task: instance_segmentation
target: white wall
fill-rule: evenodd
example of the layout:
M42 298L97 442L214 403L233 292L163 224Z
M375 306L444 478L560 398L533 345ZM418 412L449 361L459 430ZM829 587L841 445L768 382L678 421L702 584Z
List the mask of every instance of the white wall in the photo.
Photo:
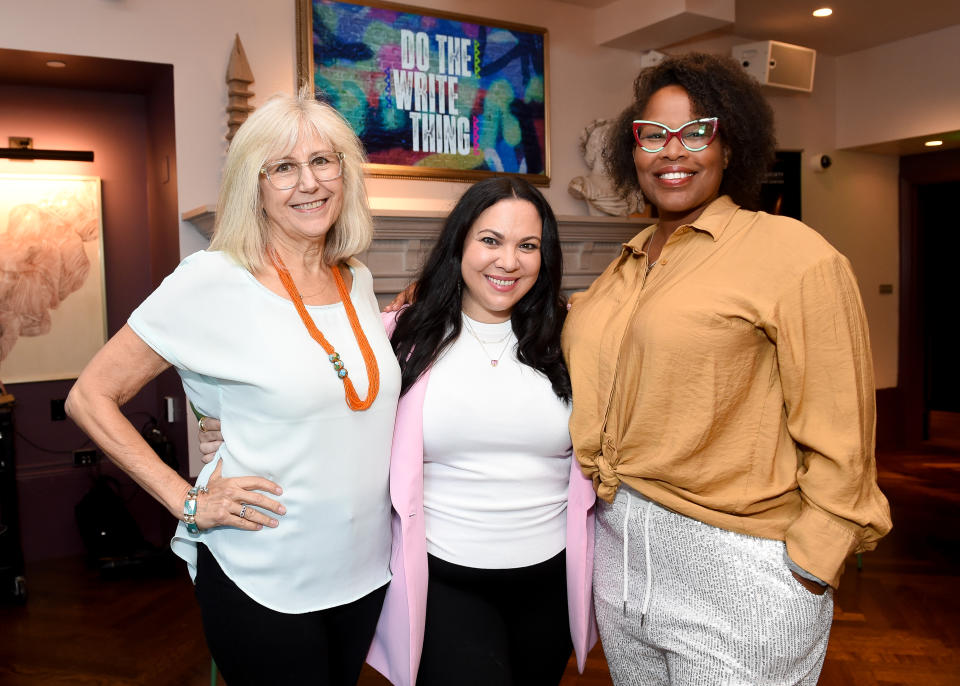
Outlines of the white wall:
M877 386L883 388L897 386L897 365L899 322L899 213L898 190L899 162L897 157L845 151L835 151L830 153L834 164L824 173L804 172L804 220L818 229L829 241L850 259L857 276L869 321L874 357ZM893 284L894 293L881 295L878 290L881 284Z
M850 147L960 130L960 79L956 70L960 61L960 24L841 57L838 62L837 121L837 143L839 147Z

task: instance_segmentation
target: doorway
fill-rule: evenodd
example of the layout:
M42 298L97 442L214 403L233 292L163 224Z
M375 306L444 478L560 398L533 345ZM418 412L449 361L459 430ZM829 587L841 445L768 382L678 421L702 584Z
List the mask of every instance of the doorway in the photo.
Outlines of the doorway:
M919 185L917 194L918 214L918 229L921 235L921 270L922 290L925 295L923 304L924 372L924 397L927 414L934 411L960 413L960 359L957 355L957 316L960 312L957 296L960 285L960 273L957 269L957 258L960 253L960 228L955 206L956 198L960 196L960 181ZM927 435L931 427L927 419Z
M923 441L950 437L938 435L945 431L956 432L960 426L960 359L956 354L957 291L960 286L960 273L956 261L960 251L960 233L954 203L960 192L960 150L949 150L945 152L901 157L900 183L901 215L901 310L899 374L902 396L904 444L914 446Z

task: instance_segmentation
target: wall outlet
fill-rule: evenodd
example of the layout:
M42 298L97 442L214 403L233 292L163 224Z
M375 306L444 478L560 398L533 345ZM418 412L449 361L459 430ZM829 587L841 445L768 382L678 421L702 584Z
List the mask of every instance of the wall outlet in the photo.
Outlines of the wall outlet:
M50 399L50 405L51 421L62 421L66 420L65 403L65 399Z
M77 450L73 451L74 461L74 466L79 467L92 466L98 462L98 455L96 450L92 449L88 449L86 450Z

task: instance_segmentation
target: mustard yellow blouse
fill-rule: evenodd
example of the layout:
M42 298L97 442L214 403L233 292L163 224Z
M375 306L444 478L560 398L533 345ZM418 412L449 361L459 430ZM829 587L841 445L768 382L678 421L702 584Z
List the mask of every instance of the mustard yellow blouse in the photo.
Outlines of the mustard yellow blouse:
M575 456L603 499L610 501L621 481L676 512L724 529L786 542L788 554L801 567L836 587L847 554L872 548L891 527L888 503L877 485L874 455L875 393L867 325L855 278L848 261L812 229L792 219L743 210L725 196L715 200L693 224L680 227L668 240L651 271L643 247L655 228L650 226L625 245L622 252L586 292L574 296L563 334L563 347L572 378L574 399L570 426Z

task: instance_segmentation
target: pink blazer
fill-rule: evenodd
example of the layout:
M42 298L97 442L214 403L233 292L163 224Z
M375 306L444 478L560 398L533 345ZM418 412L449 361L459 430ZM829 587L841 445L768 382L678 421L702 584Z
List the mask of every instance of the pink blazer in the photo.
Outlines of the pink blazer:
M390 470L390 492L393 509L391 570L393 577L388 589L374 638L366 661L397 686L415 686L423 643L427 596L428 575L423 500L423 405L429 374L429 369L399 402L393 439ZM566 564L569 623L579 671L583 672L587 654L597 640L597 630L593 608L592 589L595 493L591 481L582 474L577 461L572 459L567 511ZM383 314L388 333L394 329L394 314Z

